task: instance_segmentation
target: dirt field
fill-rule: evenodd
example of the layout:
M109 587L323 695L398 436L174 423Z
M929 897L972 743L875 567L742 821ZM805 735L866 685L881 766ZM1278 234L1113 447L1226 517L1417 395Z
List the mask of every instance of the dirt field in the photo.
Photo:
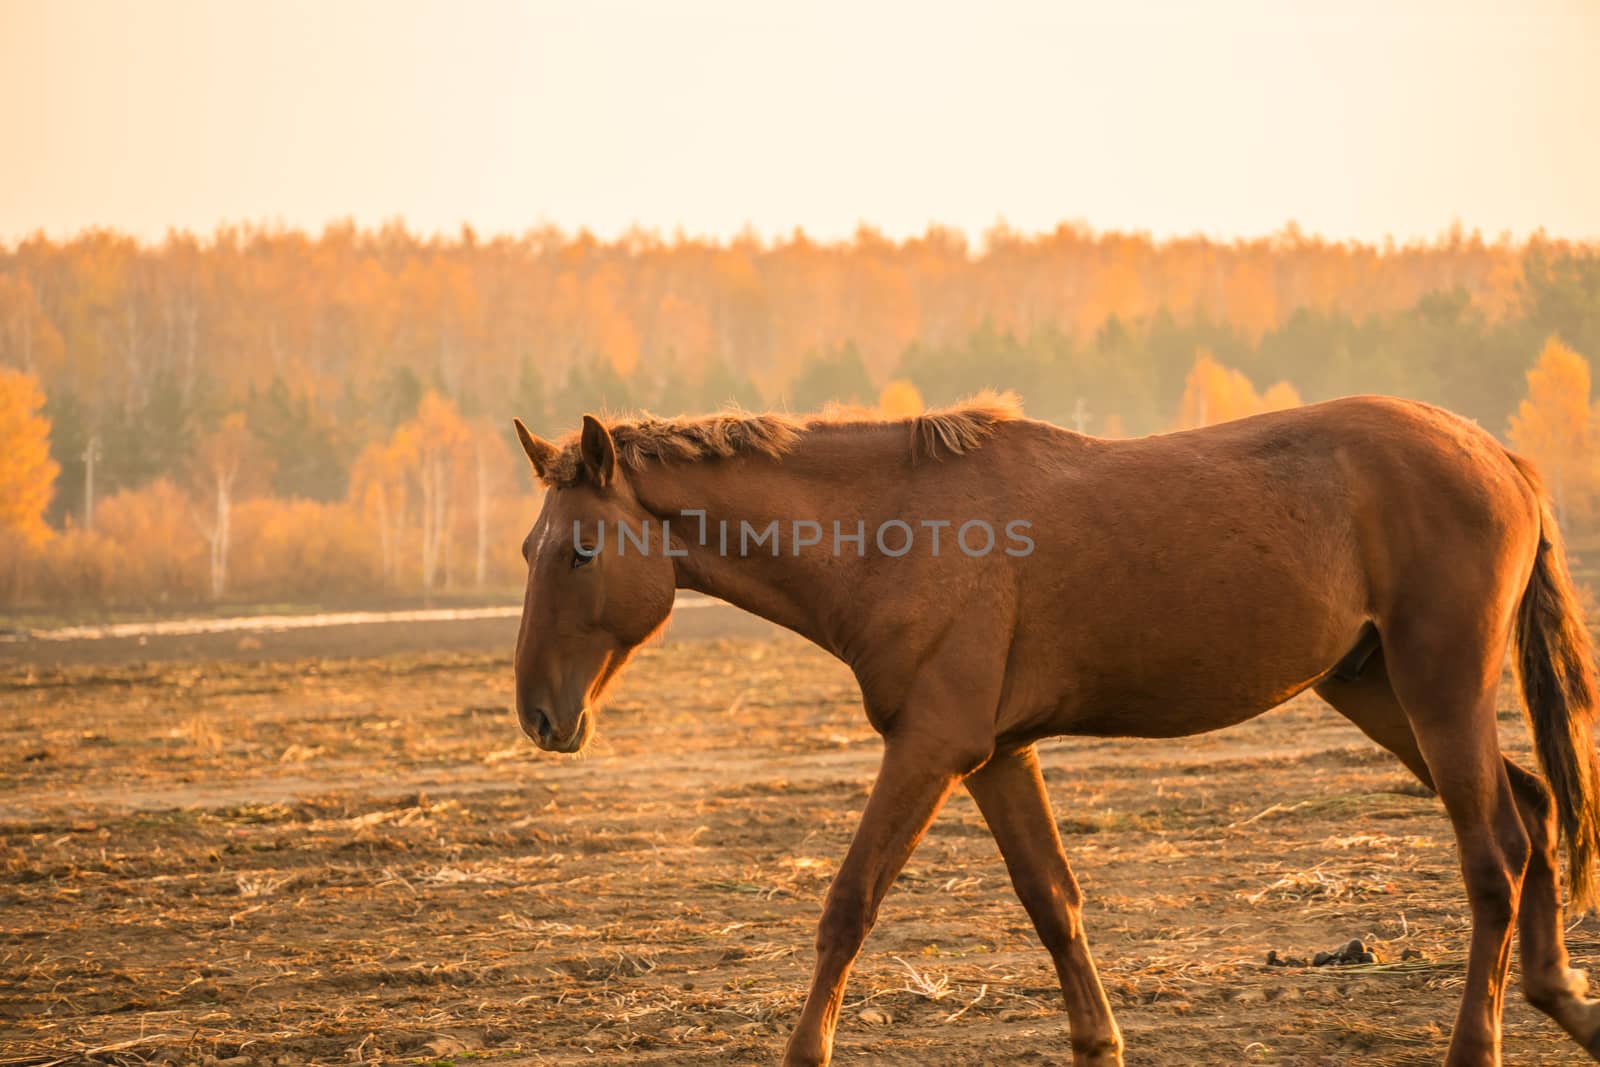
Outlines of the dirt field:
M644 651L600 720L600 738L585 758L548 757L519 736L510 710L507 652L404 652L383 658L221 662L42 666L14 656L0 670L0 1064L225 1061L254 1064L400 1062L745 1064L774 1062L802 999L822 895L856 821L879 753L845 669L798 639L758 629L732 638L689 635ZM1437 803L1318 700L1307 698L1246 726L1181 743L1061 741L1042 753L1063 831L1088 898L1087 927L1127 1039L1129 1064L1432 1064L1440 1061L1459 989L1467 916L1447 824ZM840 1033L840 1063L1070 1063L1055 981L972 802L962 794L946 809L891 895L854 974ZM1577 1050L1515 996L1507 1010L1508 1064L1574 1064ZM1383 959L1378 966L1267 968L1266 953L1308 958L1358 936ZM1579 962L1600 963L1600 925L1586 918L1570 934ZM1508 744L1526 747L1508 692L1503 716ZM330 632L321 651L349 650Z

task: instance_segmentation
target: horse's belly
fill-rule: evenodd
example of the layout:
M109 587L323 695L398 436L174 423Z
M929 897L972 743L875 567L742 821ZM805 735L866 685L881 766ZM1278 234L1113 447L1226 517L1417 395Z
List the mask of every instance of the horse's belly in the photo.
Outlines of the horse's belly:
M1053 733L1110 736L1173 737L1200 733L1240 723L1275 707L1319 680L1355 645L1368 619L1366 582L1347 536L1329 532L1307 547L1280 529L1258 543L1237 532L1216 537L1204 551L1193 550L1192 538L1165 552L1142 548L1138 565L1090 570L1081 561L1057 560L1063 571L1053 583L1043 571L1039 582L1026 586L1028 627L1012 661L1020 670L1012 689L1024 698L1012 709ZM1329 531L1340 525L1330 518L1322 527ZM1187 545L1191 551L1180 560L1178 548Z
M1054 731L1062 734L1163 738L1193 735L1238 724L1276 707L1319 681L1360 638L1362 619L1350 619L1347 638L1297 639L1287 636L1283 641L1258 644L1255 648L1210 647L1176 655L1174 650L1082 665L1052 715Z
M1294 693L1275 699L1243 694L1202 693L1193 690L1138 698L1126 697L1119 701L1098 702L1095 707L1074 709L1064 716L1060 733L1082 736L1161 738L1182 737L1224 728L1249 720L1277 706Z

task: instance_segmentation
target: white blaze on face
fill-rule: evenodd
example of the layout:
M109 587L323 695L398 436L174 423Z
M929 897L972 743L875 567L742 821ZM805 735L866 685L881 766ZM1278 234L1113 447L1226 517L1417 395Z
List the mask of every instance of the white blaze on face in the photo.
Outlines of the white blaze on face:
M537 564L552 539L551 531L552 525L547 515L541 515L537 522L533 532L536 536L529 554L529 564L531 568Z

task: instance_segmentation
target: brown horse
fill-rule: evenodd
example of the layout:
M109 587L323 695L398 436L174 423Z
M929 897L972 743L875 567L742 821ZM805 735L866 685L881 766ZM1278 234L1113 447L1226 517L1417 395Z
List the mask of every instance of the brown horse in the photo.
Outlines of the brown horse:
M530 568L514 669L521 727L546 750L576 752L591 734L596 700L635 648L667 621L676 587L703 591L798 632L847 662L859 682L868 719L885 740L880 770L852 843L825 899L812 985L783 1062L810 1065L828 1062L848 972L889 888L948 794L964 783L986 819L1062 985L1076 1065L1120 1064L1123 1044L1083 935L1079 889L1066 861L1032 744L1056 735L1172 737L1216 729L1257 716L1310 686L1440 795L1454 827L1473 920L1465 989L1446 1062L1496 1065L1513 924L1519 930L1525 995L1600 1060L1600 1007L1564 948L1557 836L1565 836L1574 906L1594 904L1600 767L1589 730L1597 699L1593 649L1579 616L1552 514L1531 468L1474 425L1428 405L1383 398L1348 398L1171 435L1110 442L1025 419L1003 398L989 397L954 409L891 422L734 415L604 424L588 415L575 438L556 446L516 429L549 493L523 549ZM1501 755L1494 698L1511 642L1545 781Z

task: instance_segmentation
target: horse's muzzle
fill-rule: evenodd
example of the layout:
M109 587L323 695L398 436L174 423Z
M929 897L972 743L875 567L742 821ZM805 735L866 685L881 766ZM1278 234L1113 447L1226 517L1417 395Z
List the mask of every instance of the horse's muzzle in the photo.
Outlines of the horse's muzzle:
M587 738L589 711L583 708L568 731L559 732L550 713L541 708L519 709L519 721L523 732L541 748L547 751L562 753L572 753L579 750Z

